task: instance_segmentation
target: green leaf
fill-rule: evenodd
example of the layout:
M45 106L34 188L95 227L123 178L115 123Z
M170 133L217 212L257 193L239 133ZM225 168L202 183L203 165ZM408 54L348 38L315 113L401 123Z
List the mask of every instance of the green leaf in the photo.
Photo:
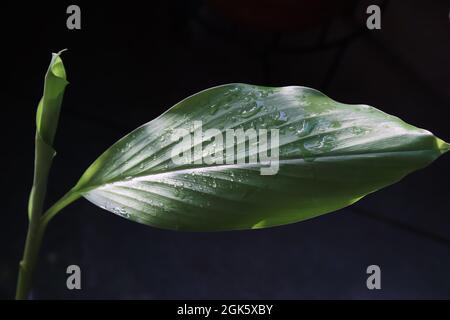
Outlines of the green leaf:
M428 131L414 127L393 116L366 105L348 105L337 102L315 90L303 87L270 88L243 84L228 84L208 89L185 99L154 120L138 128L114 144L91 165L71 192L69 198L83 196L96 205L133 221L166 229L208 231L270 227L304 220L348 206L370 193L398 181L409 173L429 164L448 149L449 145L434 136ZM171 152L181 142L172 140L176 128L192 129L193 121L201 121L203 132L215 127L225 136L226 129L279 129L279 168L276 174L263 176L261 168L266 168L270 163L248 163L254 152L247 143L244 149L251 154L238 153L237 158L246 164L217 164L193 163L175 164ZM193 150L193 160L201 160L204 153L190 144L185 150ZM213 139L200 143L204 150L218 144L218 140ZM232 152L224 152L223 158Z
M65 89L68 83L66 79L66 73L60 54L66 50L63 50L58 53L53 53L50 64L45 76L44 89L43 96L39 103L36 117L37 129L38 134L40 135L42 139L47 145L52 146L59 120L60 110Z

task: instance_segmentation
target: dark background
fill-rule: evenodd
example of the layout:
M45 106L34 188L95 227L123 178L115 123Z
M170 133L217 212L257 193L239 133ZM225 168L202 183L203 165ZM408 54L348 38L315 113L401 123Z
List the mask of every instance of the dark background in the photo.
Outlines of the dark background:
M68 47L63 56L70 84L67 88L55 145L58 152L51 174L48 191L48 203L55 201L69 189L93 160L115 141L136 127L152 119L186 96L218 84L240 82L274 86L301 85L317 88L338 101L370 104L420 127L427 128L446 141L450 141L450 44L449 1L359 1L348 9L345 1L280 0L275 7L272 1L225 1L233 7L199 1L176 1L67 2L30 4L18 1L1 3L1 75L3 84L0 88L2 120L0 254L0 298L13 298L18 264L22 254L27 224L27 202L33 174L35 110L42 93L43 78L52 53ZM33 297L41 299L117 298L202 299L215 298L258 299L347 298L450 298L450 267L449 156L445 155L427 168L410 175L402 181L367 197L351 207L304 222L265 230L215 233L180 233L161 230L130 222L81 200L67 208L51 222L45 238L36 275ZM382 30L369 31L365 27L365 8L372 3L382 4ZM82 291L66 290L66 266L76 264L82 268ZM79 4L82 12L82 30L72 31L66 29L66 9L69 4ZM370 291L366 288L366 267L372 264L380 265L382 272L382 290Z

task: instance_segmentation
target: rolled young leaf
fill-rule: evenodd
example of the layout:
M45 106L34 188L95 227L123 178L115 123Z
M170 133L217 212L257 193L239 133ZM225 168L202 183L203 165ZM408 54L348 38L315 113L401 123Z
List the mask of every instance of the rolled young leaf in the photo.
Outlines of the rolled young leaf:
M66 73L60 55L64 50L57 53L53 53L51 61L45 76L43 95L38 105L36 116L35 153L34 180L29 202L28 210L30 220L33 213L41 215L46 191L48 175L52 164L53 158L56 153L53 147L54 139L59 119L60 110L65 88L68 83L66 79Z
M59 120L59 116L63 97L65 89L68 83L66 79L66 73L60 54L66 50L63 50L57 53L53 53L51 61L45 77L43 97L39 103L36 117L37 131L42 139L50 146L52 147Z
M28 211L29 225L23 257L19 265L19 273L16 294L16 299L25 299L29 292L31 285L34 267L35 266L46 223L41 224L43 208L47 186L48 175L50 170L55 152L53 146L54 137L56 132L62 100L65 88L68 83L66 79L66 73L60 56L61 52L52 54L51 61L45 76L43 96L39 103L36 118L35 151L34 172L33 185L30 194L28 206Z
M304 220L348 206L370 193L398 181L410 172L426 166L449 149L449 145L427 131L408 124L398 118L366 105L350 105L337 102L313 89L296 86L273 88L242 84L229 84L208 89L185 99L154 120L138 128L117 142L99 157L87 170L67 197L72 199L83 196L96 205L130 220L157 227L180 230L213 231L270 227ZM226 136L230 130L248 132L248 141L237 141ZM227 149L228 141L235 141L237 145ZM255 138L248 129L254 129L257 134ZM279 142L279 147L274 149L275 142Z

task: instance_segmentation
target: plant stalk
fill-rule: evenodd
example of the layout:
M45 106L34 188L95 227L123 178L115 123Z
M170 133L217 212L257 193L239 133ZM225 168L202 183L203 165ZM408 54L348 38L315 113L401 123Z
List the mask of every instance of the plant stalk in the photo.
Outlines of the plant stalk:
M28 214L29 222L23 257L19 265L19 272L16 293L16 299L27 299L31 288L34 270L37 262L39 251L44 233L48 222L54 214L65 206L60 204L52 214L43 219L43 210L48 178L53 159L56 153L52 146L53 144L58 123L61 105L65 88L68 84L63 63L59 56L65 50L52 54L52 58L48 69L45 76L43 95L38 105L36 117L35 153L33 185L30 196L28 206Z
M47 186L48 177L55 151L43 141L38 133L36 133L35 144L35 156L33 186L30 195L28 209L29 225L24 249L23 258L19 264L19 273L16 291L16 299L27 299L32 284L33 274L36 264L45 229L46 224L41 222L41 218L42 214Z
M19 274L16 291L16 300L22 300L27 299L30 291L33 278L33 273L35 269L42 240L48 223L59 211L76 200L81 197L81 194L70 191L65 195L46 211L45 214L32 214L29 225L24 251L23 258L19 265Z
M33 216L29 224L26 240L22 261L19 264L19 273L16 292L15 300L24 300L28 298L32 283L34 270L36 266L37 261L42 240L45 230L45 225L40 223L40 217Z

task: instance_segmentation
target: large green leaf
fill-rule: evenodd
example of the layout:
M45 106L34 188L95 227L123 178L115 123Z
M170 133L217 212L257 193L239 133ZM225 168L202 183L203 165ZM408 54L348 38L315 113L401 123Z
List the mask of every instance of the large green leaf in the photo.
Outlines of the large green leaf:
M63 202L70 202L81 195L100 207L133 221L157 227L181 230L219 230L261 228L300 221L345 207L374 191L398 181L407 174L429 164L448 149L449 145L434 136L428 131L414 127L393 116L366 105L348 105L337 102L315 90L303 87L272 88L242 84L228 84L208 89L185 99L156 119L138 128L113 145L92 164ZM268 164L176 164L172 159L172 149L179 143L171 138L176 128L192 128L193 121L202 121L203 129L216 128L223 132L232 128L279 129L279 172L273 175L262 175L260 169ZM214 146L214 141L204 141L203 146ZM241 152L237 157L242 160L250 158Z

